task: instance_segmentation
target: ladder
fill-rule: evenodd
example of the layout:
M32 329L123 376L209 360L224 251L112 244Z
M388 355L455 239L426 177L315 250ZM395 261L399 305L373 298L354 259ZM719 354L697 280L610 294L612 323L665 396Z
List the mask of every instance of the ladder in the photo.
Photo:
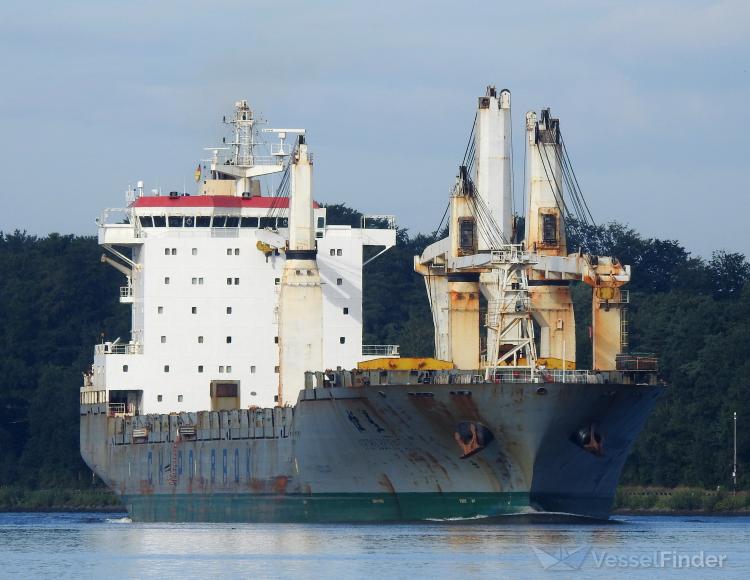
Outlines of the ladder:
M173 443L172 448L172 456L171 460L169 480L168 480L170 485L175 486L177 485L178 473L178 463L177 465L178 457L178 444L180 440L179 435Z

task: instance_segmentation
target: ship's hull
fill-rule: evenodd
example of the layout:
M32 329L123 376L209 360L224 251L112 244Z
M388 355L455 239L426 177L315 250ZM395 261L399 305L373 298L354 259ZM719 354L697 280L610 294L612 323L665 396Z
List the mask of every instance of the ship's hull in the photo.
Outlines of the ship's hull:
M125 418L110 417L101 406L89 405L81 407L81 447L84 460L121 497L132 518L139 521L310 522L391 521L487 517L526 512L558 512L606 519L626 456L662 388L650 385L534 383L482 383L459 385L385 385L350 388L310 389L302 392L293 410L239 411Z

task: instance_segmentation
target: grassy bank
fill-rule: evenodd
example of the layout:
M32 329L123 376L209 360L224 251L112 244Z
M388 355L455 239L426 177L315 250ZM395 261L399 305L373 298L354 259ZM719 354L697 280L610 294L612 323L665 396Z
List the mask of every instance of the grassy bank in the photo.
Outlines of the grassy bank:
M108 490L86 490L66 489L28 490L17 487L0 487L0 512L23 511L103 511L116 512L125 511L118 498Z
M734 494L730 491L722 490L708 490L686 487L670 488L620 487L617 492L614 506L614 510L619 513L639 513L643 514L676 513L750 514L750 492L741 491Z
M620 487L617 492L613 509L614 513L649 514L680 513L727 514L750 514L750 492L742 491L735 494L724 490L718 491L684 487L672 488L638 487ZM21 511L101 511L114 512L125 511L116 495L105 489L93 490L60 489L38 490L28 490L17 487L0 487L0 512Z

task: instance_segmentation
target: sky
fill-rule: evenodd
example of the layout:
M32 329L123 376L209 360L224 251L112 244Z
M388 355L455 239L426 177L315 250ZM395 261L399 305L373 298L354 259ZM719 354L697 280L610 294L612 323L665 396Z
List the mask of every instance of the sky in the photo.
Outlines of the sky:
M0 155L4 163L0 193L0 230L95 234L95 219L104 207L123 207L125 189L142 179L148 189L182 190L208 147L225 135L219 121L243 97L275 127L304 127L315 158L314 196L325 203L343 202L366 213L395 214L399 224L413 232L432 232L440 221L465 147L478 98L490 83L512 91L516 198L521 203L524 112L548 107L557 116L583 192L597 222L621 221L646 236L680 240L692 253L708 257L714 249L738 251L750 256L748 162L750 143L742 124L750 98L750 1L651 0L643 1L572 0L505 2L390 0L369 3L335 1L127 1L40 0L5 4L0 25Z

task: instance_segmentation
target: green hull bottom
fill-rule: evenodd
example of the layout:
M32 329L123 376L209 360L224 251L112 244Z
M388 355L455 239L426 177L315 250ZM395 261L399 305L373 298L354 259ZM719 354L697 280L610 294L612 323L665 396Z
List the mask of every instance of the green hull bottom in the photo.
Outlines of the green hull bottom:
M379 522L465 519L508 515L532 511L529 492L507 492L503 493L466 493L357 494L272 495L252 494L213 494L209 495L189 494L124 496L123 501L133 521L209 522ZM536 504L534 510L554 511L605 516L612 498L558 498L549 502L554 509Z

